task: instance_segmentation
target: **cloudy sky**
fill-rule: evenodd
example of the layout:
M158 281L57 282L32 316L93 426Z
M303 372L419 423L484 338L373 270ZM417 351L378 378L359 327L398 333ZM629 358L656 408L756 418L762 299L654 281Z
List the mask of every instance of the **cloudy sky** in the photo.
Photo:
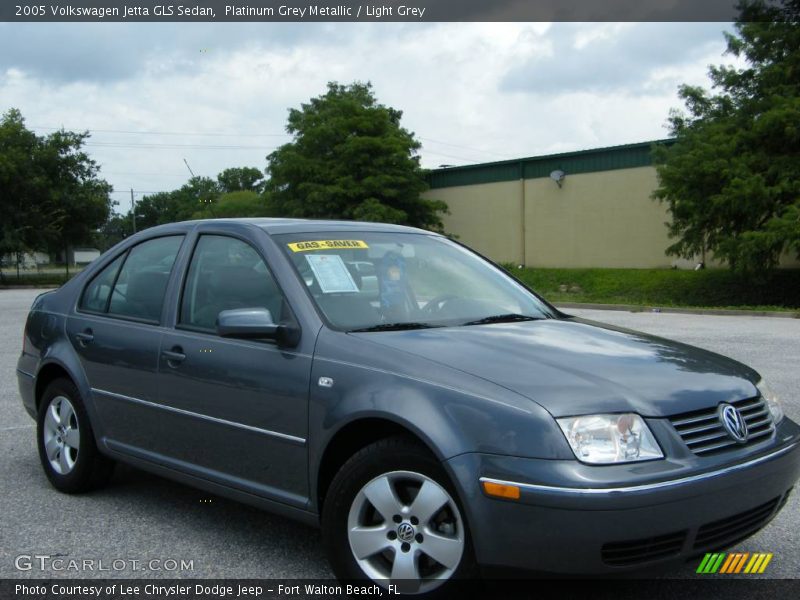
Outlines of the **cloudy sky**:
M60 127L93 132L88 146L126 211L131 187L139 194L177 188L189 178L183 158L197 175L213 176L230 166L266 167L265 155L289 138L284 131L287 109L323 92L327 81L372 81L379 100L404 111L403 122L423 142L422 159L424 166L460 165L664 138L669 108L679 106L676 90L680 83L706 84L708 64L731 63L734 57L724 55L723 23L602 23L282 24L115 24L0 24L0 29L0 111L19 107L30 126L42 135Z

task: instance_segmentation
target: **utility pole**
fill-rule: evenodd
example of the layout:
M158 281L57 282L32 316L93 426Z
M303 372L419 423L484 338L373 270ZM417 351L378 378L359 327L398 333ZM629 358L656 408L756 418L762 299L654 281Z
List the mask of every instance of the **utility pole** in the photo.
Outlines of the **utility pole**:
M133 232L135 235L136 231L136 225L135 208L135 204L134 191L132 187L130 191L131 195L131 204L132 218Z

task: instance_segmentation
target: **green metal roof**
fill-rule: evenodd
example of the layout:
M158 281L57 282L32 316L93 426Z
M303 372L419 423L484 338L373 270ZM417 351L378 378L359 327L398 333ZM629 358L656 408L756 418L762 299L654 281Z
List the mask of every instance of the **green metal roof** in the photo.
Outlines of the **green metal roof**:
M659 140L541 156L470 165L449 167L428 171L428 181L432 189L545 177L558 168L568 175L647 166L652 165L652 147L657 144L673 144L674 139Z

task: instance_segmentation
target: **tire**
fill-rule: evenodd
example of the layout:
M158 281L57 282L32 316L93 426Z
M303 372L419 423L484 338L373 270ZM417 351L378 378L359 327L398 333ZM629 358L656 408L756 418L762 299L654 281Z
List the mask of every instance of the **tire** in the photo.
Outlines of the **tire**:
M411 439L397 436L380 440L360 450L343 465L332 481L324 500L322 515L323 540L334 574L342 581L370 581L387 588L392 583L400 593L435 596L453 593L463 579L477 576L468 528L453 486L441 465L425 448Z
M80 394L74 384L69 379L56 379L48 385L40 401L37 422L37 443L40 460L46 475L52 485L61 492L70 493L82 493L105 485L112 474L114 463L98 451L90 421Z

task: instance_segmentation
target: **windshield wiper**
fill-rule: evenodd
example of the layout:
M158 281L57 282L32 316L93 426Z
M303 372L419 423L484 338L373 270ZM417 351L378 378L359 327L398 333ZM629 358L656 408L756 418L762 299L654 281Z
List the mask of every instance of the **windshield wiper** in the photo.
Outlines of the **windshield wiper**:
M368 327L350 330L349 332L367 332L390 331L408 330L417 329L432 328L437 326L428 323L418 322L398 322L396 323L383 323Z
M509 313L505 314L501 314L489 316L479 319L463 323L464 326L507 322L511 322L541 320L543 317L537 317L515 313Z

